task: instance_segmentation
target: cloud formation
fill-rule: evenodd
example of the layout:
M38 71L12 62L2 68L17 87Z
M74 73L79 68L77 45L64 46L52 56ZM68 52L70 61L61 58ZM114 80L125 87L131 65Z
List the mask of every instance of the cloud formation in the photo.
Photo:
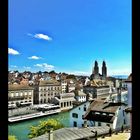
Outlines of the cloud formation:
M41 57L35 56L30 56L32 57L28 57L28 59L38 60L39 59L43 59Z
M52 38L45 34L39 33L41 34L35 34L35 35L28 33L28 35L38 39L43 39L44 40L51 41L52 39Z
M11 65L12 68L17 68L17 66L15 65Z
M43 63L41 64L37 64L33 66L39 67L45 69L50 70L54 69L54 66L52 65L48 65L47 63Z
M23 68L27 70L28 68L28 70L32 68L31 67L23 66Z
M15 55L19 55L20 53L18 51L11 48L8 48L8 54Z

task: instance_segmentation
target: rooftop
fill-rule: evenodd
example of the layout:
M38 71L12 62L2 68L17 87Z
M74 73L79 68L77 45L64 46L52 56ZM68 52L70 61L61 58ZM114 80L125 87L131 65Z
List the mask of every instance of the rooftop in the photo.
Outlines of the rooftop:
M39 86L52 85L60 85L60 83L56 80L42 80L44 81L40 81Z
M109 127L107 126L101 126L99 127L95 127L79 128L75 127L71 128L64 128L56 130L53 132L54 136L53 135L54 140L77 140L87 138L92 137L96 136L94 135L96 134L90 131L97 131L98 135L100 135L105 134L109 132ZM42 135L36 138L31 139L33 140L48 140L48 134L43 134L45 135Z
M34 88L27 85L17 84L15 85L8 85L8 90L33 90Z

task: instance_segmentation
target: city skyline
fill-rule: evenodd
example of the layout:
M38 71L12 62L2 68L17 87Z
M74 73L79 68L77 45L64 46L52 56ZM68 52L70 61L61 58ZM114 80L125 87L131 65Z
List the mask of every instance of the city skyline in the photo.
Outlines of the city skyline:
M33 72L42 71L49 71L53 70L57 72L63 72L75 74L85 75L89 75L92 73L92 69L94 65L94 61L97 60L99 65L99 71L101 74L101 68L103 59L105 61L108 69L108 75L129 75L131 72L131 67L132 63L131 60L132 56L131 51L132 46L131 45L131 0L126 0L122 1L120 0L116 1L106 0L108 1L98 0L90 0L86 1L80 0L75 1L73 0L67 2L63 0L57 1L42 0L41 3L39 0L33 1L34 0L28 1L27 0L21 1L13 0L9 2L9 11L8 9L9 17L8 27L9 29L9 43L8 47L9 65L9 70L16 70L23 71L28 70Z

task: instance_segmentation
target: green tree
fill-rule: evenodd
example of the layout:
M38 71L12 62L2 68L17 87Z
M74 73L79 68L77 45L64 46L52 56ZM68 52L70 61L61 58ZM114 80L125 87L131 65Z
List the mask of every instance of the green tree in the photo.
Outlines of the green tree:
M30 129L30 133L28 135L29 138L33 138L44 134L50 130L52 128L54 130L56 130L64 127L60 122L54 119L49 119L46 121L40 121L39 125L35 126L31 126Z
M9 135L8 138L8 140L17 140L16 136L12 135Z

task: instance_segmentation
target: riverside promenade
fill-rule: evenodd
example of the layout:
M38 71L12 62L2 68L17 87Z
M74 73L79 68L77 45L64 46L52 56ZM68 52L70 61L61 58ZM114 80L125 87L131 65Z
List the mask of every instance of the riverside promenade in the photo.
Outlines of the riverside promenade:
M22 115L14 117L12 117L8 118L8 121L11 122L15 122L29 119L40 117L49 115L54 114L61 112L61 110L59 109L55 109L57 110L52 110L44 112L32 113L33 114Z
M30 107L18 108L13 110L9 110L9 115L8 122L11 122L9 123L20 121L34 118L41 117L49 115L54 114L61 112L61 109L59 107L52 104L45 104L43 105L37 105Z

